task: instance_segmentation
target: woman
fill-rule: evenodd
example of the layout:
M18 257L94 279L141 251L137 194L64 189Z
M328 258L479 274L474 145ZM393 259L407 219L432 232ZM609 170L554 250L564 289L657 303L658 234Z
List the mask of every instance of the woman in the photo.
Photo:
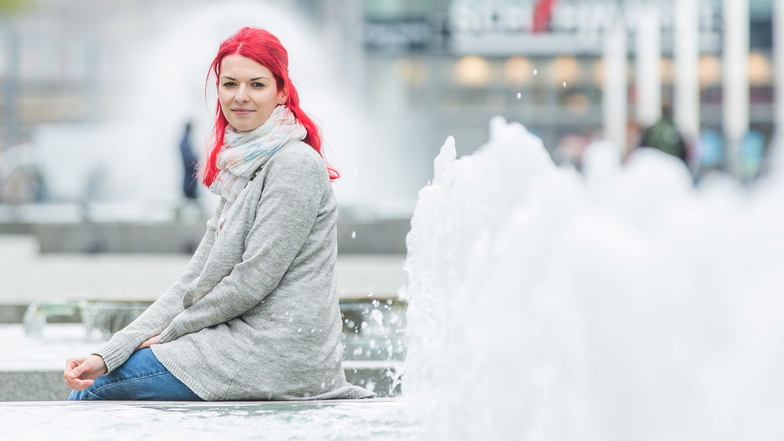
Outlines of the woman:
M272 400L358 398L372 397L374 393L347 383L342 367L341 318L335 286L336 234L337 207L330 181L338 176L320 157L321 142L317 127L299 107L298 94L288 76L288 55L277 38L262 29L244 28L222 43L209 71L217 78L218 101L214 138L203 172L203 183L222 198L200 244L181 278L129 326L114 335L105 347L89 357L68 360L63 378L73 390L70 400L111 399L134 400Z

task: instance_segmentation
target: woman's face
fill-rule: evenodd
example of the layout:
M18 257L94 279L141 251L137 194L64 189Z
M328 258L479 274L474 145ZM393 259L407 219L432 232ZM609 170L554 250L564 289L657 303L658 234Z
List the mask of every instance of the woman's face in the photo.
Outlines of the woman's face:
M277 106L286 102L288 96L286 91L278 89L276 80L269 69L251 59L237 54L227 56L221 61L218 88L218 96L222 112L229 123L239 132L245 132L255 129L260 126L266 121Z

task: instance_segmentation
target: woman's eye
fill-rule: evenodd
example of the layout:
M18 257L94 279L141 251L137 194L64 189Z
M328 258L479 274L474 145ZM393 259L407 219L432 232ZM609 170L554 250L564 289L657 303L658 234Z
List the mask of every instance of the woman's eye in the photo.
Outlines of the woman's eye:
M259 88L264 87L264 84L262 83L257 82L250 84L255 88Z
M235 83L233 82L225 82L224 84L223 82L223 87L231 87L235 86Z

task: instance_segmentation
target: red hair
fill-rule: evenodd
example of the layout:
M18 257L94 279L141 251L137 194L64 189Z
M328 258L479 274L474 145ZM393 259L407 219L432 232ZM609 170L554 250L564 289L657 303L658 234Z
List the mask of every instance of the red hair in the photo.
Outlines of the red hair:
M318 127L300 107L298 94L288 74L288 54L277 37L265 30L255 28L245 27L221 43L217 54L210 67L207 82L210 75L215 75L216 81L216 88L219 83L221 61L227 56L237 54L253 60L269 69L274 75L278 89L287 91L288 97L285 105L290 109L297 120L305 127L307 134L303 141L308 144L323 157L321 136ZM208 187L213 183L219 171L217 167L217 157L224 143L224 135L228 122L222 112L220 102L218 100L212 141L209 145L202 175L202 183ZM327 164L330 180L338 179L339 174L336 170Z

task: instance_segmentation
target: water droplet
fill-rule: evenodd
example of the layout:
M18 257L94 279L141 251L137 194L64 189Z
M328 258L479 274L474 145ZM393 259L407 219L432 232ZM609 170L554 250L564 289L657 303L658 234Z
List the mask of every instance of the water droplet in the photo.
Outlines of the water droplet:
M538 73L538 70L536 69L533 70L533 74L535 77Z
M517 95L517 99L521 99L522 95L521 92L518 92Z
M563 82L562 85L564 87L566 87L567 83L565 82Z
M352 231L351 234L351 238L354 239L356 238L356 231Z
M371 314L373 318L379 325L383 325L383 313L380 311L376 309L377 310L373 310Z

